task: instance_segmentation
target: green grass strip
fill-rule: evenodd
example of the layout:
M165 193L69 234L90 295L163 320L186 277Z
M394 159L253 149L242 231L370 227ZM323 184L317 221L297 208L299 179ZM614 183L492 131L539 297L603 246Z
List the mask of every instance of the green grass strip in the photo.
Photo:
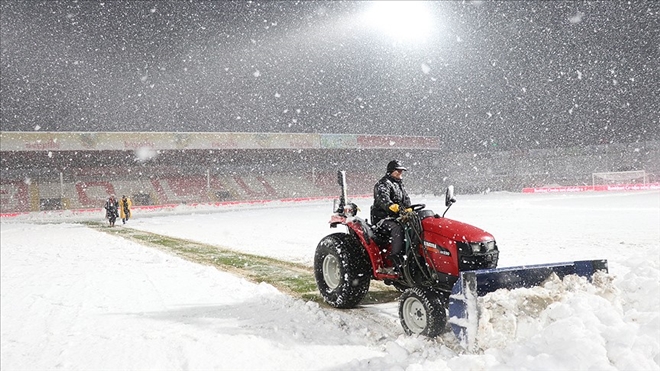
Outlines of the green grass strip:
M304 265L261 256L243 253L217 246L138 230L123 226L111 228L107 224L98 222L84 222L83 224L93 229L100 231L148 246L154 247L193 262L213 266L221 270L230 272L256 283L267 283L292 296L308 301L322 303L323 300L318 291L312 268ZM396 290L376 281L372 281L371 289L362 303L369 304L388 302L398 299L399 294Z

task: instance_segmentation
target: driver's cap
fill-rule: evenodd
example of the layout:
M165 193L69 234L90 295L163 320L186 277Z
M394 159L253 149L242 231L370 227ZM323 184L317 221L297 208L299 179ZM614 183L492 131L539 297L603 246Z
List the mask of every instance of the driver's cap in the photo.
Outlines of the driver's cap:
M407 168L406 168L402 165L400 161L396 160L393 160L389 162L387 166L387 173L390 173L394 171L395 170L400 170L407 171Z

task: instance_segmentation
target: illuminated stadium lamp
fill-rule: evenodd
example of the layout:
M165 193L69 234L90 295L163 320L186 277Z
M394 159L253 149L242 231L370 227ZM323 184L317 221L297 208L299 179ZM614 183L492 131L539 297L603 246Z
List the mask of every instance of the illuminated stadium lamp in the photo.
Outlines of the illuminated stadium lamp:
M433 28L433 21L429 7L429 3L424 1L377 1L369 3L369 7L364 14L363 20L366 25L383 33L390 37L396 41L417 42L423 42L430 34Z

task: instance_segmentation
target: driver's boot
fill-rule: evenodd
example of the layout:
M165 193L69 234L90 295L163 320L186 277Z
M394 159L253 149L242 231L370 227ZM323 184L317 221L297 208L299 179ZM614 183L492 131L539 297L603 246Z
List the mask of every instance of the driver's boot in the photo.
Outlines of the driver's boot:
M402 259L400 256L396 255L389 256L389 258L393 263L394 272L400 276L402 275Z

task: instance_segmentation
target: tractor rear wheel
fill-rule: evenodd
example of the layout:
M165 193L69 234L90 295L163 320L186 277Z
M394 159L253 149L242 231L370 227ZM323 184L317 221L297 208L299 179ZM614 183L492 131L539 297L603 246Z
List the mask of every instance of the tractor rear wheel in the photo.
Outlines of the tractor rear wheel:
M404 332L408 335L416 334L434 338L444 331L446 323L446 307L444 299L444 295L433 290L416 287L405 290L401 296L399 302L399 316Z
M371 278L371 266L366 251L353 236L345 233L336 233L324 237L318 244L315 255L314 264L316 282L320 292L325 301L330 305L337 308L355 308L368 292Z

